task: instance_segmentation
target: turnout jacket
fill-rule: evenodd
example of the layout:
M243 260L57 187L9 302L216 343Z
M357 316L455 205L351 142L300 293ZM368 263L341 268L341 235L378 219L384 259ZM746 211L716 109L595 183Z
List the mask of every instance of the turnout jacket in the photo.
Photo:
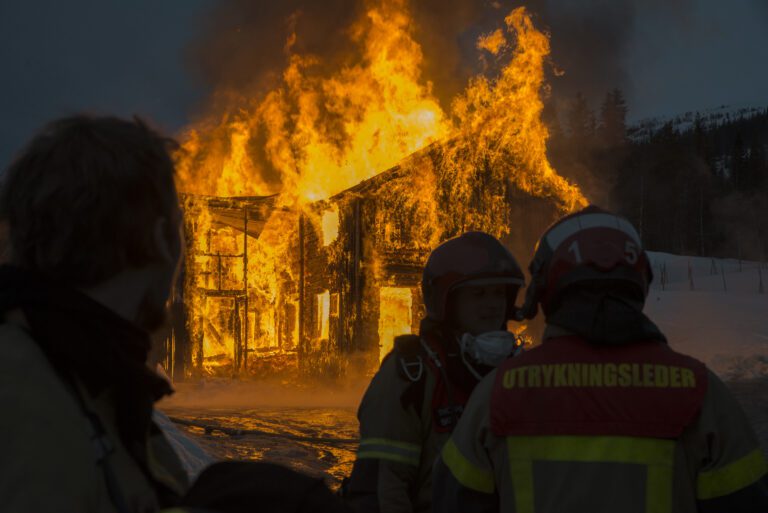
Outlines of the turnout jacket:
M395 342L395 348L383 361L362 399L358 412L360 427L360 444L353 470L345 489L346 499L357 511L391 513L418 513L431 511L432 475L433 464L458 419L462 409L477 381L461 363L458 348L447 350L429 334L421 337L413 335L398 337ZM442 369L435 365L434 356L441 360ZM428 344L429 351L425 350L422 340Z
M439 512L596 513L620 511L629 513L768 512L768 485L764 455L746 417L723 383L700 362L671 350L665 343L656 340L611 346L590 344L576 335L547 339L542 345L504 364L478 384L458 425L435 466L434 510Z
M257 509L262 513L281 512L343 513L348 511L341 499L332 494L322 481L276 465L250 462L219 462L205 469L190 489L184 470L167 440L152 419L154 401L171 392L170 384L148 368L146 362L150 344L147 333L80 292L24 270L0 266L0 311L4 318L0 327L0 512L49 513L57 512L102 513L235 513Z
M156 512L162 506L157 490L159 486L178 496L186 492L187 478L172 448L158 429L151 427L145 448L147 467L145 472L120 440L116 423L112 394L108 391L94 398L78 383L77 392L61 380L23 326L10 322L0 325L0 453L0 510L10 513L36 512L124 513L117 510L110 492L111 485L117 488L128 513ZM98 418L106 433L97 434L84 410Z
M0 510L7 512L151 513L177 504L187 489L187 476L169 443L152 420L153 402L171 392L170 384L145 365L151 343L146 332L81 292L31 271L3 265L0 269L0 443Z

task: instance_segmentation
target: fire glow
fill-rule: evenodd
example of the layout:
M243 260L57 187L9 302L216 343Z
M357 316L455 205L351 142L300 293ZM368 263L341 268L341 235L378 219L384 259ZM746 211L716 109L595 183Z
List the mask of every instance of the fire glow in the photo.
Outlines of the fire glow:
M545 62L549 52L549 39L535 28L525 8L518 8L504 18L504 27L479 38L477 49L505 63L497 77L475 76L446 112L431 92L431 84L422 74L424 56L415 38L407 0L366 1L366 9L350 30L351 43L360 51L360 60L329 75L319 74L320 57L293 53L297 34L291 34L284 48L289 60L279 85L258 98L244 98L238 111L220 113L186 132L177 158L180 191L186 194L185 217L189 242L184 300L188 310L193 359L207 373L223 365L245 370L249 358L272 354L323 353L333 337L338 350L352 325L344 312L355 312L345 299L372 285L355 279L338 289L316 291L314 309L301 307L314 272L305 265L308 233L316 233L327 259L365 272L375 280L378 335L376 362L391 348L391 337L414 329L413 304L418 304L411 284L397 283L399 274L386 273L381 251L340 236L340 230L359 232L364 214L343 214L335 203L359 196L364 182L396 166L409 178L393 179L386 192L392 202L420 220L404 227L384 222L375 227L395 250L405 251L402 240L415 239L410 249L418 260L443 239L459 230L482 229L501 237L505 231L504 197L490 189L477 193L479 169L533 197L546 198L564 213L587 203L578 188L556 174L546 158L547 129L541 120ZM364 258L338 255L344 243ZM440 193L451 191L450 207ZM264 146L254 153L254 140Z

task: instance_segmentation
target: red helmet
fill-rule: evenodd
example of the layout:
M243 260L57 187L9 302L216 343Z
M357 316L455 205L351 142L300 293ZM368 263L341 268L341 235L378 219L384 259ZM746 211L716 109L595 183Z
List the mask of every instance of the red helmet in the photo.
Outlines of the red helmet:
M524 283L524 274L514 257L495 237L483 232L467 232L460 236L446 241L432 251L425 267L422 280L422 290L428 318L440 322L445 322L447 301L449 293L460 284L486 285L491 284L506 284L508 288L508 319L514 318L516 311L515 300L518 291Z
M569 287L591 287L598 286L603 290L610 290L644 299L647 295L652 276L649 260L643 248L637 231L628 220L594 206L590 206L556 222L543 234L538 243L530 267L532 281L526 293L526 300L519 317L534 318L539 303L546 315L555 310L562 292Z

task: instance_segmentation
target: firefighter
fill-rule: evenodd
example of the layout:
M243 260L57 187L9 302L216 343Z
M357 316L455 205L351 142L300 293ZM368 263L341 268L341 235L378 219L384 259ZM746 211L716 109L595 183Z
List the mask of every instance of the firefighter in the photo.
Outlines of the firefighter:
M181 219L167 140L140 122L77 116L51 122L34 138L4 173L0 202L0 216L8 229L8 259L0 269L0 412L0 510L12 512L30 511L133 512L155 511L178 500L187 490L187 477L167 440L151 422L154 401L172 392L169 384L145 365L150 346L149 333L160 326L182 246L179 227Z
M502 364L478 386L460 422L435 465L434 511L472 513L501 511L521 513L600 512L768 512L768 487L765 458L744 413L721 381L699 361L671 349L657 326L641 312L653 274L635 228L626 220L592 206L554 223L540 239L530 267L532 279L521 314L531 319L540 306L547 321L542 345Z
M130 121L109 117L76 116L51 122L32 141L4 173L0 201L0 225L7 229L7 255L0 269L0 512L152 513L173 507L174 513L197 512L223 513L258 510L262 512L343 512L348 510L321 481L274 465L246 462L219 462L206 469L191 487L178 457L152 417L154 402L172 392L170 384L147 366L151 333L163 325L167 303L182 253L181 212L174 182L174 168L168 140L137 120Z
M523 273L513 256L497 239L483 232L469 232L443 243L431 253L423 273L422 286L426 315L420 326L419 334L396 337L393 352L386 356L363 397L358 413L361 440L353 470L345 489L348 500L360 511L390 513L430 511L432 464L457 421L471 392L484 375L519 348L518 339L505 328L516 312L515 300L524 280Z

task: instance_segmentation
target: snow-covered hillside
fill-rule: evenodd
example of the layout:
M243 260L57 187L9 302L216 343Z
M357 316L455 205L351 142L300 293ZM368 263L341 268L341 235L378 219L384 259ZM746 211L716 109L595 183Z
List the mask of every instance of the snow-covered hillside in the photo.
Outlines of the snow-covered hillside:
M671 122L673 129L681 133L693 129L697 116L701 119L702 125L706 128L712 128L722 124L742 119L747 119L766 111L766 106L738 105L723 105L700 111L690 111L680 114L647 118L630 124L627 131L630 139L636 142L640 142L648 139L664 125Z
M757 262L679 256L662 253L650 253L655 278L646 305L646 311L667 336L673 348L701 359L720 375L727 378L751 377L757 374L768 375L768 266Z

